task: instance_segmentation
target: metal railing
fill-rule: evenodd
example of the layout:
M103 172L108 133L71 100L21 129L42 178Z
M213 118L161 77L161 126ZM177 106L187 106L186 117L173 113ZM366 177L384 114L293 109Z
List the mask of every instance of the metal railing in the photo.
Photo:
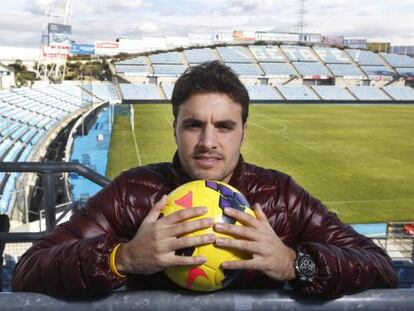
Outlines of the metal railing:
M330 300L318 298L304 297L287 290L225 290L217 292L204 294L186 291L118 291L106 296L84 299L62 300L36 293L0 293L0 304L3 311L10 311L21 310L26 307L32 311L42 310L57 310L62 311L83 310L87 311L95 310L201 310L227 311L232 310L246 311L251 310L319 310L323 311L330 310L338 311L345 310L362 310L366 311L375 310L393 310L404 311L413 310L414 290L404 289L380 289L366 291L352 295L347 295L335 300Z
M104 176L79 163L57 162L0 162L0 172L22 172L39 173L43 175L42 182L45 215L46 227L46 231L33 233L31 232L5 233L0 231L0 241L5 242L29 242L37 240L45 234L53 231L56 224L56 207L55 196L54 173L76 173L99 185L104 187L110 183L110 180Z

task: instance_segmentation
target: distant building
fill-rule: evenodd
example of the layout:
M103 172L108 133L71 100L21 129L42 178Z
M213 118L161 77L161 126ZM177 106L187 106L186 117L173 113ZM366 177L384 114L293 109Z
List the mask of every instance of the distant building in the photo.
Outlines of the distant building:
M15 86L15 79L14 72L9 70L6 68L0 65L0 90L7 89L8 89L11 87Z

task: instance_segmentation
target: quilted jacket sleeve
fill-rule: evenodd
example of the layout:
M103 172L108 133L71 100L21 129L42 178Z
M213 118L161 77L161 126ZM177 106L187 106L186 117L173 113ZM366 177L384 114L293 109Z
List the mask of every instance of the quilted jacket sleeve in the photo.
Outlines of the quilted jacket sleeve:
M61 297L75 297L108 292L123 285L125 281L112 273L109 266L109 256L115 244L128 239L135 233L138 226L137 221L126 207L126 195L124 191L127 187L125 178L121 175L110 184L89 200L85 209L74 214L69 221L57 227L55 231L36 242L22 257L16 266L13 274L12 283L12 291L25 291L38 292ZM151 205L146 199L141 202L142 209L148 209Z
M299 291L303 293L320 295L331 298L342 296L343 294L356 292L370 288L389 287L396 287L398 282L397 276L388 255L370 239L354 231L351 226L344 224L319 201L311 196L290 178L288 178L284 187L286 204L288 208L288 218L291 226L295 231L295 244L305 249L314 259L318 267L318 275L313 283L302 284L293 282L293 286Z

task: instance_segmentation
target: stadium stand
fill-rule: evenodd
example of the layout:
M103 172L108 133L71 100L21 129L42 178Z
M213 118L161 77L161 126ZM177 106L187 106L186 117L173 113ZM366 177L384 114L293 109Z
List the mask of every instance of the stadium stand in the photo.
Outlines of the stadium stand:
M110 83L107 83L103 84L91 84L81 85L81 87L98 98L103 101L108 101L119 100L119 98L115 89L114 85Z
M167 99L170 100L171 100L173 90L174 86L173 84L162 84L162 88L165 94Z
M355 65L353 64L327 64L327 66L330 70L335 76L340 77L353 78L364 79L365 77L364 73Z
M322 85L318 85L316 86L312 86L312 89L324 100L333 100L354 101L355 99L347 90L337 86Z
M357 99L361 100L370 101L388 101L392 99L385 94L385 93L378 88L369 86L352 86L348 87L348 89Z
M115 65L115 69L117 73L122 74L133 76L140 76L145 75L143 76L150 74L150 69L148 65L148 61L147 57L143 56L139 56L141 57L137 57L130 59L118 62Z
M289 64L285 63L260 62L259 64L263 70L266 77L282 77L286 78L294 76L298 76L297 75L293 68Z
M382 88L389 96L395 100L406 101L414 101L414 89L410 87L386 86Z
M251 63L226 63L226 65L230 67L237 75L242 76L240 77L245 76L260 77L264 75L263 71L260 68L257 64Z
M257 62L264 62L262 63L269 62L273 63L275 62L284 63L285 59L282 53L278 47L272 45L268 46L258 45L250 45L249 48L254 57L256 58Z
M152 54L149 57L149 58L152 64L183 64L183 54L179 52L164 52L166 53Z
M125 100L159 100L163 99L156 85L152 84L129 84L121 83L120 86L121 92L124 99Z
M148 66L146 65L131 65L115 64L115 69L118 74L123 74L131 76L145 76L149 74L150 74L150 70Z
M216 49L222 59L226 64L229 63L255 63L255 61L249 51L246 47L238 46L231 46L229 47L217 47Z
M1 141L0 156L0 161L27 161L33 154L39 141L47 135L54 127L59 125L68 116L91 104L91 100L85 100L84 92L79 87L70 85L55 85L53 86L38 88L21 88L0 92L0 137ZM12 205L11 203L15 186L15 182L21 175L13 172L11 175L3 174L0 183L2 186L0 193L0 213L8 214Z
M296 86L282 85L278 85L277 88L282 95L288 100L318 100L318 98L316 94L310 89L306 86Z
M105 175L106 171L112 126L111 127L112 120L111 120L113 105L108 105L98 113L96 120L89 130L87 135L79 136L74 140L73 147L71 151L70 161L81 163L86 166L103 175ZM84 204L88 198L98 192L102 187L76 174L72 173L69 174L72 187L72 200L80 205Z
M397 73L403 77L408 78L414 78L414 68L413 68L399 67L401 68L396 68Z
M317 59L312 50L310 47L301 46L287 45L282 45L281 48L286 55L289 60L293 62L317 62Z
M185 49L184 54L187 60L190 65L194 64L198 64L207 61L212 61L218 59L218 57L214 50L210 48L203 48L201 49L192 49L186 50Z
M328 77L332 76L331 74L325 66L317 62L292 62L292 65L296 68L300 75L304 77L317 76L324 76Z
M140 57L137 57L125 60L118 62L117 63L117 64L122 65L133 65L140 66L138 65L144 66L148 64L148 62L147 57L143 56L138 56Z
M281 95L272 87L268 85L247 85L246 87L248 91L250 99L253 101L258 100L281 100L283 99Z
M347 64L351 63L351 60L347 54L343 51L338 49L339 48L325 47L313 47L313 49L318 55L324 63L329 64L340 64L342 63Z
M381 60L380 56L379 56L371 51L360 50L354 49L345 49L348 53L357 64L362 65L384 65L383 61Z
M378 53L393 67L414 67L414 60L411 58L405 55L392 54L386 53Z
M365 72L368 77L375 76L386 76L392 78L395 74L396 73L392 70L384 66L378 66L380 65L376 66L361 66L361 69Z
M155 64L153 65L154 71L154 75L159 76L179 76L185 71L186 67L187 66L181 65L173 65L159 64Z

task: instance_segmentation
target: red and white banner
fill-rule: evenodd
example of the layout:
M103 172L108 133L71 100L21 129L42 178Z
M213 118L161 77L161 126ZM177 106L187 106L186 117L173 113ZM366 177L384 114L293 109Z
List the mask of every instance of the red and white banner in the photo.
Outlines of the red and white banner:
M45 45L42 50L43 54L44 57L50 59L61 59L63 60L67 58L70 52L70 47L68 46L62 46L56 45L58 46L52 45Z

